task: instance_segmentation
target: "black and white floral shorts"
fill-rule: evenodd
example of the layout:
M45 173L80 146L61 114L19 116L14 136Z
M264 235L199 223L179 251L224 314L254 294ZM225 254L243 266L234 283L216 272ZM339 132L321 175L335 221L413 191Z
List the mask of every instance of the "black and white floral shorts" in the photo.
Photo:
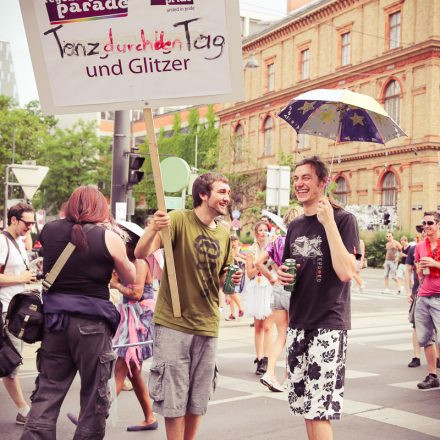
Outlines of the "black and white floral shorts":
M322 329L304 330L289 328L287 334L287 346L288 378L289 385L288 392L288 399L292 413L296 415L303 415L305 419L318 420L325 420L340 419L342 409L344 389L347 336L347 330L334 330Z

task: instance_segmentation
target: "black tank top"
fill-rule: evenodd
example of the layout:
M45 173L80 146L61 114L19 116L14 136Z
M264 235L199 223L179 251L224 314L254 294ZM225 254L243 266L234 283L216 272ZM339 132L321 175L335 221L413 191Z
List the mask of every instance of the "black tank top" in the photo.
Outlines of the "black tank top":
M109 300L109 290L108 286L114 266L114 261L105 244L105 228L98 226L94 226L86 232L88 243L88 252L82 253L76 249L71 256L59 274L49 293L62 293L83 295ZM67 244L70 240L73 223L65 219L52 221L46 224L41 232L40 239L43 246L44 253L43 270L44 274L50 271L55 262Z

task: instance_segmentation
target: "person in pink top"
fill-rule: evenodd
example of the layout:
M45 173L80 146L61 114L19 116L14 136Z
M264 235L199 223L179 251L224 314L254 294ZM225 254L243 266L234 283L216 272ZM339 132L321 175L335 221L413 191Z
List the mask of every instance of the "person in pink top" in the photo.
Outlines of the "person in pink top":
M415 308L415 323L417 336L420 347L424 347L428 368L428 374L424 380L416 385L421 389L426 389L439 387L439 380L436 373L436 352L435 345L432 340L433 331L435 330L437 335L437 343L439 343L440 329L440 233L439 229L440 215L437 211L430 211L424 213L422 224L426 234L426 238L417 245L415 251L415 259L418 275L421 281L417 295L417 300Z

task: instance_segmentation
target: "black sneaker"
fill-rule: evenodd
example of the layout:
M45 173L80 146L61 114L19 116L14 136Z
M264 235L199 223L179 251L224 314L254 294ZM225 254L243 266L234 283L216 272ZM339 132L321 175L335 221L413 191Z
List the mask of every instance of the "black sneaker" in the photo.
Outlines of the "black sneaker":
M417 367L421 366L420 365L420 358L414 357L408 365L408 367L412 368Z
M268 364L268 359L267 357L263 357L261 360L260 367L258 369L258 374L262 374L262 375L266 373Z
M433 377L433 376L429 374L423 381L417 384L417 387L420 389L427 389L439 387L439 381L438 377Z

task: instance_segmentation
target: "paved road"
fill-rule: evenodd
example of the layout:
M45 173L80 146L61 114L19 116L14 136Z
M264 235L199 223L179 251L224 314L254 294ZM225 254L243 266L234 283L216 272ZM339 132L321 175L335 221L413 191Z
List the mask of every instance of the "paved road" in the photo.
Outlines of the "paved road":
M381 271L368 269L363 274L367 284L366 293L352 293L353 329L350 333L347 365L346 394L343 420L333 423L336 439L347 440L430 440L440 438L440 389L425 391L418 390L415 385L426 376L425 364L412 370L406 366L412 356L410 339L411 329L407 321L407 304L403 295L381 293L382 284ZM200 430L199 440L221 439L226 440L306 439L303 419L289 414L285 393L272 393L260 384L254 373L253 329L249 327L250 320L244 319L238 322L222 322L218 361L221 375L219 385ZM126 433L125 427L140 420L141 413L133 392L123 392L118 399L114 415L115 426L109 426L106 439L115 440L120 438L161 440L165 439L163 422L159 417L160 427L156 432ZM0 389L0 437L6 440L19 438L21 429L13 424L16 412L9 403L5 391ZM58 427L58 439L72 439L73 427L65 417L66 411L75 411L78 407L78 380L76 380L62 407ZM26 395L32 391L35 374L34 347L27 347L25 364L21 374ZM282 376L283 361L280 360L278 374ZM145 365L145 375L148 375L148 365Z

